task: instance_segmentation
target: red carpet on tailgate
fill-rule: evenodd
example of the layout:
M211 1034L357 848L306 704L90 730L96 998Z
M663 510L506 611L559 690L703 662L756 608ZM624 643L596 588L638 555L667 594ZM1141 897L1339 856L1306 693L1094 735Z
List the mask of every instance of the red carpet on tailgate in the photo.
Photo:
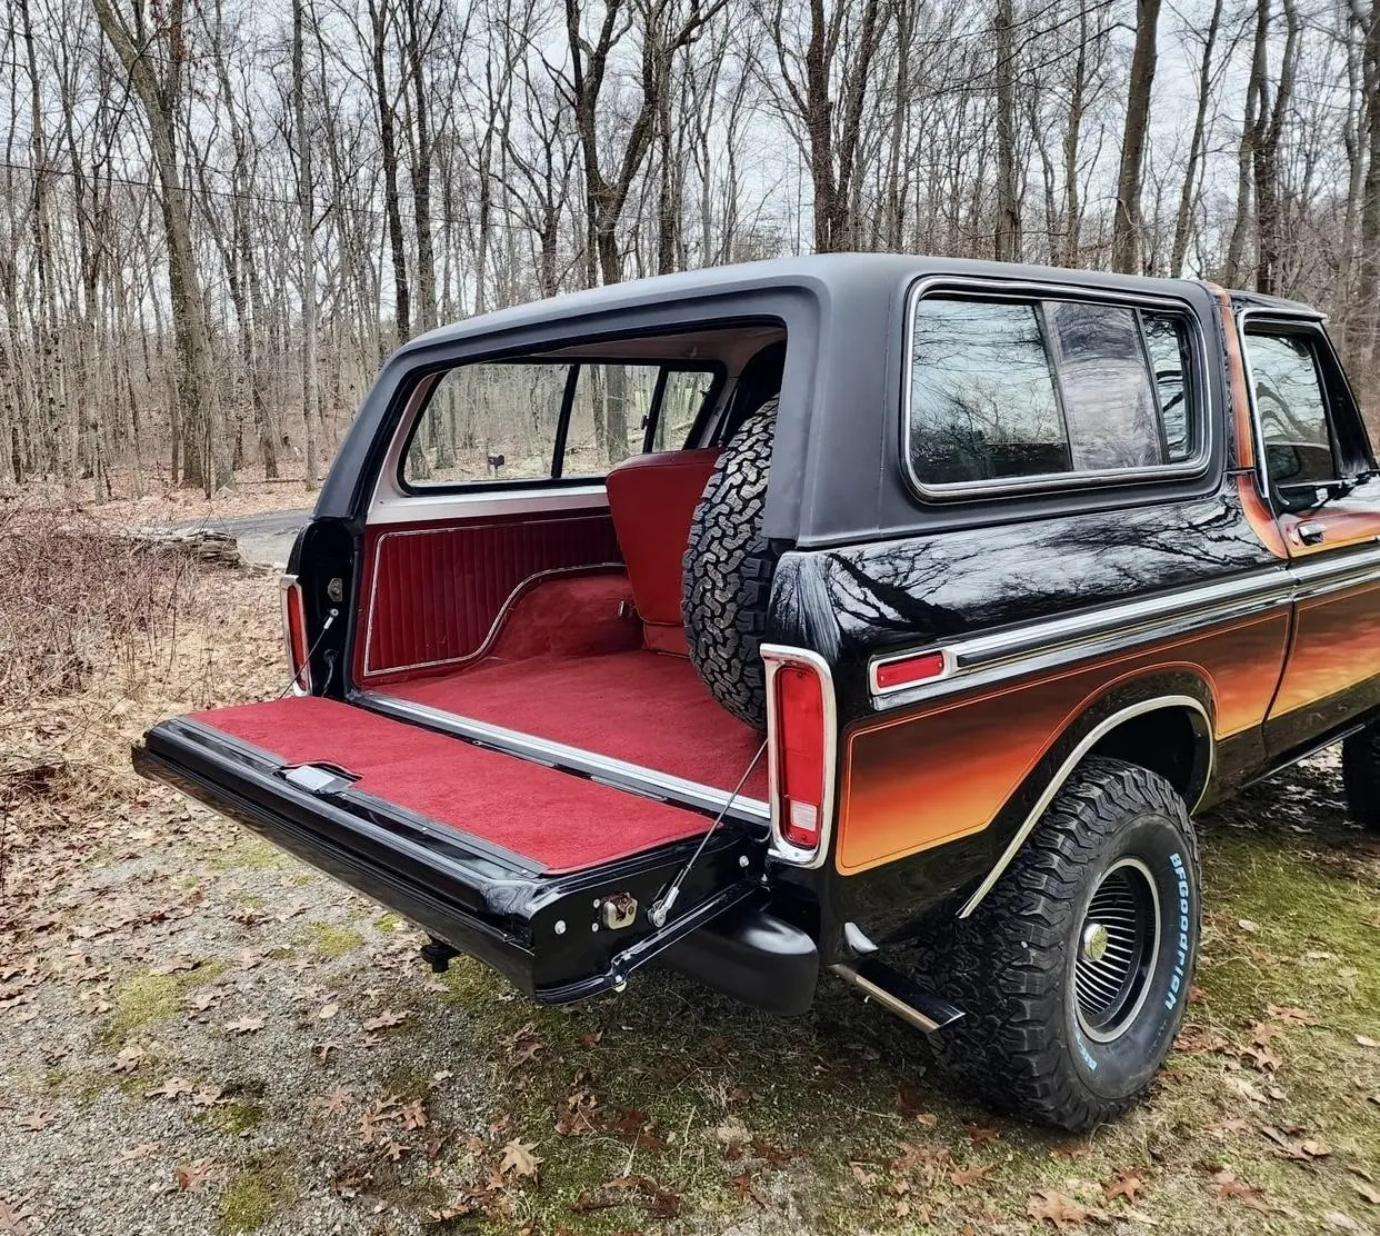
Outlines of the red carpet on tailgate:
M716 788L733 790L761 743L761 736L728 713L712 698L687 659L640 650L585 656L538 656L512 662L495 658L457 674L390 684L378 693L608 756ZM745 796L764 801L768 795L766 761L761 759L744 789Z
M195 714L191 719L266 752L289 765L316 763L333 764L357 776L354 788L528 858L553 872L580 870L703 833L710 823L705 817L380 716L357 707L315 697L294 697Z

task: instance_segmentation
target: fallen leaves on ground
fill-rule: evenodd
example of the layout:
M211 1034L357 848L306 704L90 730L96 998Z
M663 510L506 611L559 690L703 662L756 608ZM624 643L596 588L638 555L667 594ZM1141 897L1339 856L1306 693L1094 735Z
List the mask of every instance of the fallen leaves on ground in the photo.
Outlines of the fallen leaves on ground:
M510 1175L522 1178L537 1178L543 1159L535 1154L535 1144L513 1139L502 1148L499 1170L501 1175Z
M1327 1143L1317 1138L1294 1139L1301 1130L1294 1128L1287 1131L1271 1125L1262 1125L1260 1132L1275 1145L1278 1151L1283 1157L1300 1162L1310 1162L1327 1157L1332 1153Z
M1054 1190L1037 1190L1031 1195L1027 1207L1027 1216L1037 1222L1048 1222L1060 1231L1079 1226L1091 1219L1104 1221L1110 1217L1105 1211L1082 1205L1066 1195Z
M204 1188L206 1184L218 1177L221 1169L215 1164L207 1160L200 1160L189 1165L177 1167L174 1176L178 1190L182 1192L197 1192Z
M582 1192L569 1208L577 1214L589 1213L622 1205L631 1200L640 1201L652 1218L664 1220L676 1217L682 1209L682 1200L679 1194L663 1187L644 1174L618 1177Z
M1266 1200L1263 1190L1239 1180L1231 1170L1223 1168L1214 1172L1213 1177L1218 1197L1223 1200L1238 1202L1250 1208L1267 1214L1271 1209Z
M181 1076L174 1076L169 1078L161 1085L145 1092L148 1098L162 1097L174 1100L181 1096L193 1094L196 1089L191 1082Z
M27 1214L23 1206L10 1203L4 1198L0 1196L0 1233L4 1236L28 1236L30 1230L26 1224Z
M1112 1180L1103 1184L1103 1194L1109 1201L1119 1198L1125 1198L1127 1202L1133 1202L1138 1194L1145 1186L1145 1181L1139 1174L1133 1171L1123 1171Z

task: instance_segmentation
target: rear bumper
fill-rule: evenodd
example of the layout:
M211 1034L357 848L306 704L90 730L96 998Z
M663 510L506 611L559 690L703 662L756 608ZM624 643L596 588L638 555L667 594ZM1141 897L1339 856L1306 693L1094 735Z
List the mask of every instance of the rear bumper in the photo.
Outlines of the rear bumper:
M818 948L807 933L779 918L760 905L746 903L690 935L666 951L664 963L748 1005L783 1017L804 1014L813 1003L820 967Z
M153 729L133 752L133 765L142 775L172 785L422 927L435 938L492 966L528 995L543 1003L566 1003L621 987L633 973L728 913L761 901L763 845L728 825L712 838L684 887L680 903L685 908L659 930L645 916L648 907L694 850L695 842L683 842L586 872L543 876L517 857L349 789L319 795L287 782L269 756L193 721L173 721ZM633 926L615 931L600 927L600 902L616 892L636 897L639 907Z

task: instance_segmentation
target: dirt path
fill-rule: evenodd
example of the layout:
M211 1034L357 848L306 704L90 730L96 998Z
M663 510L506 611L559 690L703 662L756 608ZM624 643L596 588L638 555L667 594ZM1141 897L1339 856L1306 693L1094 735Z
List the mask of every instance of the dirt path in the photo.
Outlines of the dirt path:
M970 1106L935 1075L923 1041L830 982L810 1016L784 1023L742 1011L685 980L646 974L621 997L567 1010L538 1010L471 961L436 979L417 962L412 929L222 820L127 772L127 743L160 715L281 690L274 581L216 572L201 584L196 611L130 686L110 675L76 696L33 702L0 718L13 757L4 784L4 900L0 904L0 1234L539 1232L1062 1231L1375 1232L1380 1214L1380 851L1342 816L1333 764L1316 761L1203 821L1208 920L1190 1023L1152 1102L1117 1126L1077 1139L1031 1130Z

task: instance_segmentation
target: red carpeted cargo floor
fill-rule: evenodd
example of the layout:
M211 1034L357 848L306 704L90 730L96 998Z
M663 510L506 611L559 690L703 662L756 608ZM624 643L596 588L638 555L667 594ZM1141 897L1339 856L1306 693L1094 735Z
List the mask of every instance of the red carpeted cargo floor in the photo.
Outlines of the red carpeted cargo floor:
M415 679L378 688L376 694L412 701L461 716L594 752L720 789L733 790L762 742L762 736L724 710L711 696L687 659L641 649L582 656L539 656L513 661L491 659L467 670L442 677ZM768 795L765 758L759 761L743 790L744 796L763 801Z
M273 755L287 765L328 763L357 776L354 788L522 856L552 872L580 870L704 833L709 818L387 718L358 707L315 697L294 697L195 714L191 719Z

